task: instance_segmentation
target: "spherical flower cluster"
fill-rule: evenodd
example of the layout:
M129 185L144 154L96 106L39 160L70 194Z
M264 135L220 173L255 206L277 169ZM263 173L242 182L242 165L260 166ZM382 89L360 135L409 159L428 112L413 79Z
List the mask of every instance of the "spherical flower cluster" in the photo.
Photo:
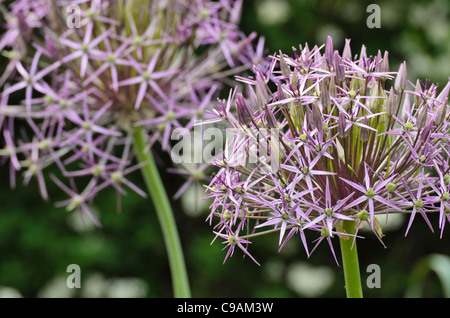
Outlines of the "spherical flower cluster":
M6 7L0 3L6 24L0 39L0 49L8 61L0 80L0 161L10 166L10 183L15 186L17 172L22 171L25 183L36 177L43 198L48 199L45 171L49 166L58 166L62 176L52 178L71 198L63 203L69 210L83 209L99 224L87 205L103 188L113 186L122 195L128 187L145 197L144 192L129 181L126 175L139 168L134 161L131 137L134 127L142 127L149 135L149 145L159 141L165 151L170 149L170 134L173 127L191 127L195 121L204 118L206 109L222 87L230 83L230 76L250 68L261 61L263 41L257 42L255 33L247 36L238 28L242 0L211 1L201 0L160 0L156 1L140 0L81 0L75 1L19 0ZM74 179L88 181L80 192L76 189Z
M410 215L406 233L410 231L413 222L419 214L433 231L428 213L438 213L441 235L450 214L450 186L448 100L450 82L439 92L435 84L408 81L406 63L402 63L398 72L389 72L388 52L368 56L364 45L359 55L352 56L349 39L341 54L334 48L330 36L324 46L309 48L307 44L290 57L280 52L272 57L271 67L266 71L256 67L252 78L237 78L248 86L247 94L233 93L231 99L216 106L215 116L226 123L233 137L229 138L221 158L212 164L220 168L207 188L206 198L213 198L209 218L217 238L222 238L228 249L226 260L238 246L245 254L250 255L248 248L254 238L264 234L278 233L280 250L293 236L298 236L309 257L320 242L328 241L334 256L333 237L356 240L361 225L367 223L381 242L383 224L375 217L380 214L401 213ZM350 220L357 225L355 234L347 233L342 224ZM312 248L307 239L315 236Z

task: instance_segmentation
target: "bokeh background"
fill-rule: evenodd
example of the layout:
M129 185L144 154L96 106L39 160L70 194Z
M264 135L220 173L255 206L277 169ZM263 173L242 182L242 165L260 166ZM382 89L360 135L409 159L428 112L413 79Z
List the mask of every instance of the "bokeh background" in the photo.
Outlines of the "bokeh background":
M115 191L104 192L94 206L104 226L100 229L88 223L82 223L78 214L72 214L41 200L35 184L9 189L7 169L0 167L0 287L0 297L172 297L170 274L161 234L151 202L131 193L121 200L121 213L117 212ZM450 75L450 4L448 0L398 1L376 1L380 8L381 28L369 29L365 23L368 17L367 6L374 1L349 0L245 0L241 27L248 33L255 31L265 37L268 53L279 51L290 54L293 47L308 42L310 47L323 44L329 34L333 37L335 48L341 50L346 38L351 39L353 55L359 53L363 43L369 56L388 49L391 69L396 71L403 60L407 61L409 80L429 80L444 87ZM208 201L195 210L196 192L191 188L181 200L173 201L194 297L345 297L342 269L336 264L327 244L322 244L308 260L299 240L292 239L282 252L278 253L278 235L266 236L254 241L250 250L262 266L258 266L238 252L223 265L225 254L219 241L211 245L213 234L206 221ZM384 246L369 233L358 245L363 285L371 273L365 272L369 264L377 264L381 271L381 288L364 288L365 297L406 297L415 274L426 276L420 297L446 297L439 276L417 267L431 255L450 255L449 232L439 238L436 215L430 218L436 229L435 233L431 232L423 220L418 216L408 236L404 236L407 219L391 216L385 229ZM68 264L78 264L81 269L81 289L69 289L66 285ZM174 194L183 181L180 177L161 172L170 195ZM49 182L49 192L54 202L66 198ZM142 180L136 175L134 182L144 187ZM442 262L441 270L449 270ZM168 158L160 157L161 162L167 162ZM336 243L335 248L339 258L339 247Z

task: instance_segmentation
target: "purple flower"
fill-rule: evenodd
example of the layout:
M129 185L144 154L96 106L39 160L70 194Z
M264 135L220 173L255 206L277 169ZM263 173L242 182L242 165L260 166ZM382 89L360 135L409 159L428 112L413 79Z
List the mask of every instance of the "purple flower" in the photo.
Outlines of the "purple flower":
M235 132L222 155L223 164L207 188L206 197L214 199L208 219L211 223L215 216L219 221L213 225L217 233L249 233L243 237L249 242L261 235L278 232L280 248L297 233L310 231L317 235L313 249L309 251L304 236L300 237L308 256L326 239L336 259L332 243L335 237L349 236L343 229L343 222L354 221L357 225L356 233L350 237L356 240L359 227L367 222L380 241L383 236L382 226L375 216L392 213L404 213L410 215L406 233L410 230L416 214L420 213L428 225L432 228L428 214L439 213L439 227L442 233L446 221L450 220L449 189L450 180L448 118L448 98L450 81L439 94L438 87L427 82L411 85L407 78L406 63L402 63L398 73L389 72L388 53L368 56L363 45L359 56L352 57L349 39L341 56L333 47L332 39L328 38L323 52L315 45L311 50L306 43L290 57L282 52L273 57L269 68L254 67L254 76L248 79L237 77L238 81L247 84L246 94L230 92L229 99L216 106L214 123L221 120ZM277 131L278 140L258 144L262 131ZM273 160L278 161L279 165L268 165ZM230 216L237 218L235 222L230 222ZM433 168L437 170L437 174L431 173Z
M438 196L434 198L436 203L440 203L439 214L439 226L441 229L441 238L442 236L446 221L450 222L450 175L446 174L444 176L443 172L442 167L440 167L435 163L435 168L439 176L439 188L433 182L434 180L427 179L427 181L430 186L435 192Z
M147 195L128 180L127 175L138 169L134 151L130 146L133 129L140 125L148 134L148 144L161 143L165 151L171 151L170 135L174 128L192 128L196 121L208 118L207 111L221 90L230 83L229 77L246 70L262 60L263 40L255 43L256 34L246 35L237 27L242 1L227 0L223 1L127 1L91 0L75 1L17 0L7 8L0 3L7 22L5 31L0 35L0 48L10 60L0 79L0 137L3 147L0 151L0 163L9 164L11 186L15 186L17 173L23 171L25 184L36 177L42 197L48 198L46 182L47 168L55 165L60 174L52 179L72 198L61 203L74 209L85 211L99 224L87 207L90 201L105 188L114 188L120 196L129 188L143 196ZM66 15L70 4L80 9L70 12L79 24L68 21ZM203 179L197 177L189 179L189 183ZM77 188L83 188L83 193L77 193Z
M367 164L365 164L364 186L358 184L340 177L341 180L348 184L355 189L361 192L362 196L345 206L344 209L349 209L354 206L360 205L362 203L367 202L368 207L369 211L370 220L370 224L373 228L374 217L375 213L375 204L379 203L383 205L391 207L396 210L401 210L389 200L386 199L382 196L387 190L386 186L395 178L395 175L388 178L384 180L380 180L374 187L371 183Z
M248 251L245 245L243 244L247 245L251 242L238 236L237 234L230 232L226 234L218 233L216 233L218 237L225 239L225 243L226 245L223 249L228 249L224 262L230 257L232 256L236 247L237 246L258 265L260 265L253 257Z

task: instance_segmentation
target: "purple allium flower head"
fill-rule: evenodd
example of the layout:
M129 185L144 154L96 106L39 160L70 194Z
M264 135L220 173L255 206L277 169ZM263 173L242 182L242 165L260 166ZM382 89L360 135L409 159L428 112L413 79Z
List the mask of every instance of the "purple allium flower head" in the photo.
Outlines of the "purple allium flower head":
M229 137L222 158L212 164L220 167L207 189L206 198L214 199L208 220L219 219L213 230L221 238L238 237L248 243L260 235L277 232L280 248L298 232L308 255L323 241L327 240L333 252L333 237L350 237L343 229L343 220L354 220L358 228L366 222L378 238L383 238L382 225L375 216L382 214L403 213L409 216L406 234L411 230L413 222L419 213L432 230L429 213L439 213L439 228L443 229L446 222L450 220L449 191L450 180L448 118L448 98L450 82L439 93L436 85L418 82L414 85L406 79L406 63L402 63L398 73L389 72L388 53L368 56L364 45L359 56L352 57L349 39L341 56L334 47L330 37L325 46L310 49L307 45L294 50L294 57L289 57L281 52L272 57L272 67L263 72L257 67L253 78L237 78L249 87L247 96L231 93L226 105L235 105L239 117L232 116L233 109L222 105L215 114L232 128L233 137ZM303 231L317 232L316 244L311 250ZM268 131L276 131L276 138L265 138Z
M66 202L70 209L79 208L93 216L86 208L98 192L107 187L113 187L122 195L127 187L145 197L144 192L129 181L125 176L137 169L131 136L133 127L142 126L149 134L149 145L160 142L164 150L170 150L170 132L175 127L191 128L196 120L205 119L207 109L223 87L233 83L230 77L262 62L264 42L253 34L246 36L238 27L242 0L209 1L205 0L111 1L105 0L53 1L17 0L8 7L0 3L6 22L5 29L0 38L0 48L9 61L0 79L0 148L0 161L10 166L11 186L15 185L17 172L24 171L24 182L37 178L42 196L47 200L46 167L56 165L61 172L61 176L52 178L60 188L73 199ZM73 186L76 178L88 181L88 186ZM81 194L76 191L76 187L85 189Z

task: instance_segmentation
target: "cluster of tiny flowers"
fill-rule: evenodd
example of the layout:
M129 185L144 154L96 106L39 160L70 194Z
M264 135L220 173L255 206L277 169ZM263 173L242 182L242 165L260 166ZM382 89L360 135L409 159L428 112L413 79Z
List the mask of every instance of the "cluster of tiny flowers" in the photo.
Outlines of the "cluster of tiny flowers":
M330 36L324 46L309 48L307 44L298 50L294 48L293 57L281 53L273 55L270 68L264 71L255 66L252 78L236 78L247 85L246 95L233 91L228 101L219 103L214 110L216 118L226 123L231 134L221 157L212 164L220 168L207 188L206 198L212 198L211 212L207 219L214 228L215 238L222 238L228 250L225 260L234 253L236 246L254 260L249 251L251 240L263 234L278 233L280 249L296 235L309 256L321 242L327 241L336 260L332 238L357 239L361 225L367 224L382 243L382 223L376 216L381 214L402 213L410 215L405 236L419 213L433 231L428 213L438 213L441 235L450 214L450 186L448 100L450 81L439 93L437 86L428 82L408 82L406 62L401 63L398 72L389 72L388 52L368 56L364 45L358 55L353 56L348 38L341 54L334 48ZM355 221L357 234L345 233L343 221Z
M149 145L159 142L163 150L169 151L171 130L176 127L191 128L195 121L205 118L205 111L222 87L232 83L229 78L261 62L263 41L254 34L247 36L238 28L242 0L207 1L203 0L116 0L80 0L76 1L54 0L16 0L8 7L0 3L6 26L0 38L0 49L7 63L0 80L0 162L10 166L10 184L15 187L17 172L23 172L24 183L36 178L43 198L48 199L45 170L53 165L62 173L51 177L70 198L60 204L70 210L78 209L87 212L99 224L88 205L101 190L111 186L121 195L128 187L144 197L146 193L129 181L128 174L141 167L134 162L135 154L131 146L133 126L141 126L149 135Z

